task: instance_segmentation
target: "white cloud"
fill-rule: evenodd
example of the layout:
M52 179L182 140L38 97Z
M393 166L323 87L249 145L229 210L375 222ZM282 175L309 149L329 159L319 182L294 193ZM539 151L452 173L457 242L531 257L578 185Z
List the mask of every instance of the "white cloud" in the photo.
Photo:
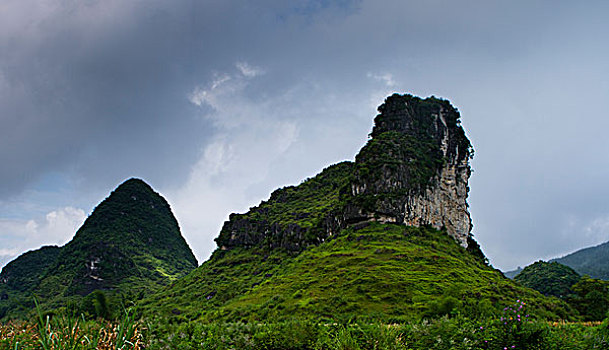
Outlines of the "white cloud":
M0 219L0 243L4 248L0 249L0 266L2 266L22 253L26 251L36 249L44 245L63 245L73 237L76 231L83 223L86 217L85 213L82 209L71 207L64 207L48 212L44 217L26 220L6 219Z
M387 87L391 88L396 86L398 84L397 83L394 79L393 75L389 73L376 74L374 73L369 73L368 72L367 77L381 82Z
M232 79L228 74L216 74L208 89L203 89L200 87L196 87L193 91L188 97L189 101L194 104L200 107L204 104L208 104L210 107L215 108L217 104L216 99L217 94L219 89L221 94L223 85Z
M593 220L586 226L584 230L588 235L593 237L599 240L606 241L609 237L609 216L604 216L602 217L598 217Z
M203 116L212 121L216 127L223 129L236 127L254 123L260 121L255 116L251 118L251 111L247 107L253 107L253 102L246 100L243 91L256 78L265 72L260 68L254 67L245 62L239 62L235 64L237 71L229 73L215 73L213 79L208 83L206 89L199 86L195 87L187 97L190 102L199 107L205 105L212 108L214 112L206 114Z
M8 257L12 257L16 256L19 252L16 248L9 249L5 248L1 248L0 251L0 258Z
M262 68L252 66L246 62L237 62L235 66L236 66L243 76L250 78L256 77L260 75L264 74L264 70L260 69Z
M206 104L218 112L221 108L224 112L228 105L223 104L224 100L229 94L236 93L241 90L246 86L248 81L259 76L264 74L264 69L253 66L243 61L234 64L238 71L232 74L226 73L220 73L216 72L211 82L209 83L207 88L203 88L199 86L195 87L193 91L187 96L189 101L199 107Z
M205 104L214 110L202 116L214 123L217 132L202 150L200 159L192 168L187 184L181 188L165 193L173 208L185 236L199 260L205 260L216 246L213 240L219 233L223 223L231 212L244 212L268 197L273 190L281 186L296 184L308 177L313 176L326 166L345 159L351 159L366 140L376 108L383 99L385 91L367 88L356 94L346 90L328 94L328 88L323 81L302 82L289 88L265 93L264 98L252 98L252 91L256 91L261 73L254 74L250 66L237 64L238 72L216 74L211 81L193 90L188 97L190 102L198 106ZM263 68L256 68L259 73ZM263 74L274 74L270 71Z
M243 62L235 64L239 71L232 74L217 74L205 90L197 86L188 97L190 102L198 106L205 104L213 108L213 112L203 115L216 125L218 132L203 150L200 160L193 166L188 183L178 191L168 194L184 232L198 257L206 257L214 247L213 239L218 233L224 220L230 212L248 209L244 205L256 203L261 198L248 196L248 190L251 186L264 181L267 176L272 163L282 156L299 137L299 127L295 120L288 118L284 120L273 108L275 100L261 103L250 101L244 91L256 77L262 74L262 69L253 67Z

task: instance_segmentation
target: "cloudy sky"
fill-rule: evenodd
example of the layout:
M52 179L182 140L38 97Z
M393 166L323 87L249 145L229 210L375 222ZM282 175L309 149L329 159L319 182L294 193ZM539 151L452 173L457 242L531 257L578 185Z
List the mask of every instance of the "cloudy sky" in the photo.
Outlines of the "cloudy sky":
M230 212L242 212L266 198L274 188L297 183L332 163L352 159L367 139L377 107L389 93L402 92L447 98L461 111L463 124L476 150L469 202L474 224L474 235L495 267L508 270L609 240L609 45L608 1L419 1L337 0L286 1L190 0L100 0L74 1L2 0L0 8L0 267L24 251L46 244L65 244L95 206L126 178L141 177L169 200L186 238L201 262L215 249L213 239Z

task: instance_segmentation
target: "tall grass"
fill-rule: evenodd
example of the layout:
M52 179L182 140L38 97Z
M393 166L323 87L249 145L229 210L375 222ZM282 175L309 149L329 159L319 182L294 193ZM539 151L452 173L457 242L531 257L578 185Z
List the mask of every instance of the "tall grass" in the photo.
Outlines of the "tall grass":
M111 322L100 319L93 321L86 321L84 316L67 313L56 315L45 314L35 299L36 315L35 322L12 322L0 326L0 350L87 350L91 349L110 350L134 350L145 349L140 323L136 320L133 309L126 309L121 318L115 322Z
M499 320L476 321L459 316L450 318L446 316L434 320L400 324L362 323L327 324L298 320L273 323L209 323L187 322L177 323L159 322L155 323L154 336L148 339L147 349L177 349L184 350L205 349L226 350L231 349L250 350L307 350L430 350L488 350L492 349L565 350L608 349L609 332L601 326L588 325L575 323L555 326L544 321L533 321L523 324L519 327L508 327Z
M501 319L473 320L457 315L426 321L398 324L351 322L339 324L297 319L289 321L270 323L228 323L170 322L164 319L155 320L145 327L136 318L132 309L125 310L120 319L112 322L99 319L92 321L71 314L45 315L38 304L34 322L14 322L0 325L0 350L32 349L39 350L94 349L107 350L174 349L187 350L191 349L290 350L402 350L427 349L442 350L474 350L514 348L519 349L568 350L609 349L609 321L600 324L570 323L549 323L543 320L511 323Z

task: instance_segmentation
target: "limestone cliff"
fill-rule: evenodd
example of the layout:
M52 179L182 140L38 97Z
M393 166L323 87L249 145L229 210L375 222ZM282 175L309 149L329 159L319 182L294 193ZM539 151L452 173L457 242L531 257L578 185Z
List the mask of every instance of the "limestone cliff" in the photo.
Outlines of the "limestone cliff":
M438 229L443 228L463 246L467 248L471 225L467 202L468 182L471 172L469 161L473 154L471 145L459 123L459 113L449 102L431 97L424 100L408 95L401 96L396 94L388 98L379 108L370 140L356 157L355 176L351 186L351 194L354 198L345 213L347 222L366 220L402 223L413 226L429 225Z
M369 140L356 157L355 162L345 162L329 167L316 177L307 180L298 186L291 186L275 191L268 200L244 214L232 214L224 225L216 242L220 248L263 246L271 248L278 247L298 251L310 245L315 245L333 237L336 233L350 225L361 225L371 221L399 223L414 226L431 226L438 229L445 228L448 234L465 247L474 242L470 235L471 223L467 202L469 177L471 173L469 161L474 153L461 125L459 112L447 101L432 97L423 99L409 95L393 94L379 108Z

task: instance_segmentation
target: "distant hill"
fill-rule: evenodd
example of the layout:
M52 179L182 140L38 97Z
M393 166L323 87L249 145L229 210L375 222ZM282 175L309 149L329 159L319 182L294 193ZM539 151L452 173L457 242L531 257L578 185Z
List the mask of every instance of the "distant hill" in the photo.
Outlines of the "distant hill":
M549 262L539 261L526 267L514 277L514 280L525 286L536 290L545 295L555 296L560 298L564 298L573 293L571 287L579 281L581 277L576 271L569 267L556 262Z
M97 206L69 243L62 247L45 247L22 255L7 265L0 274L0 295L4 296L0 302L0 318L6 314L18 314L32 305L32 299L35 294L47 307L60 307L69 303L78 305L87 296L97 289L107 294L129 299L136 299L176 280L197 267L197 261L181 234L176 220L167 202L147 184L138 179L129 179L122 184Z
M582 249L563 257L550 260L551 261L555 261L570 267L582 275L588 275L591 277L605 280L609 280L609 242L605 242L605 243L592 247Z
M11 289L22 292L32 290L37 287L41 279L52 264L56 261L61 249L56 246L44 246L39 249L27 252L23 254L16 259L8 263L2 270L0 274L0 283Z
M519 266L517 269L509 271L502 272L504 276L510 279L514 279L515 276L520 273L523 269Z
M177 322L189 320L212 321L256 321L310 318L317 320L378 320L394 322L421 317L432 318L460 311L473 317L495 313L518 300L527 300L536 314L550 318L570 318L569 306L555 298L548 298L535 291L513 282L491 267L471 234L471 223L467 202L472 147L461 126L459 112L446 100L393 94L379 107L370 139L352 162L344 162L331 166L297 186L290 186L274 191L268 200L242 214L231 214L215 241L218 247L209 260L185 277L145 299L141 305L144 313Z

